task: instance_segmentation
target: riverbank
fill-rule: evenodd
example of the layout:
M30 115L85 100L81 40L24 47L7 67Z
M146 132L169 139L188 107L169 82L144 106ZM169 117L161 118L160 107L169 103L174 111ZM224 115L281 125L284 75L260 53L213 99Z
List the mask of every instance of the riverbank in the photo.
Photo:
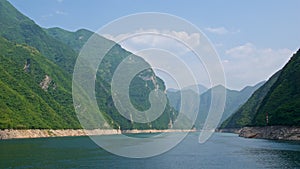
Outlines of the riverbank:
M156 133L177 132L194 132L197 130L174 130L176 129L165 130L122 130L124 131L112 129L105 130L107 129L96 129L92 130L74 129L59 130L45 129L38 129L18 130L6 129L4 130L0 130L0 140L5 139L12 139L31 138L35 138L56 137L60 137L77 136L98 135L112 135L125 133L126 134L148 133Z
M217 132L224 133L232 133L239 134L241 130L241 128L226 128L224 129L218 129L214 130Z
M239 134L240 137L249 138L269 139L276 140L295 140L300 141L300 126L264 126L262 127L245 127L241 128L221 129L217 129L216 132L223 132Z
M287 126L265 126L263 127L246 127L242 128L239 134L240 137L251 138L274 139L272 140L295 140L300 141L300 128L299 126L295 127Z

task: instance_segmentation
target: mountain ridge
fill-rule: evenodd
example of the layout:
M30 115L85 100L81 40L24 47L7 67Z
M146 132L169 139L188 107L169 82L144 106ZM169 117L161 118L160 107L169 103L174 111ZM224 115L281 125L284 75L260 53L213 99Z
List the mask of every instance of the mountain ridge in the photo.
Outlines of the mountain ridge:
M42 54L65 70L70 73L73 71L73 65L75 64L76 56L76 52L63 43L47 35L45 31L32 20L25 16L20 12L6 0L0 0L0 36L1 36L10 41L20 44L26 44L35 48Z
M59 28L47 29L42 28L36 24L13 7L8 1L0 0L0 28L1 46L0 56L1 60L0 65L1 70L0 74L2 87L1 94L0 120L0 129L10 128L19 129L48 129L81 128L77 119L73 105L72 94L72 73L78 53L84 43L88 39L92 32L85 30L79 30L75 32L70 32ZM104 125L111 125L112 128L121 129L166 129L169 125L176 117L177 113L167 104L162 116L153 122L146 124L139 124L126 119L118 113L113 103L110 91L110 84L112 76L119 63L131 53L125 50L119 45L111 41L99 36L102 41L101 45L114 45L104 58L97 73L96 84L96 96L99 108L101 112L109 124L101 124ZM146 72L140 72L133 80L131 87L143 87L139 89L140 93L135 90L130 91L131 100L134 106L143 110L149 106L148 96L150 92L155 86L159 86L159 89L165 90L164 82L156 76L151 69L147 74L157 79L155 82L146 81L139 76ZM67 34L64 36L50 36L50 31L54 31ZM74 38L82 35L86 35L85 38L78 39Z
M296 77L300 77L300 50L298 50L290 59L288 63L280 70L273 75L262 87L260 87L244 105L221 125L221 128L239 128L247 126L251 126L286 125L288 126L293 125L299 126L300 122L300 92L299 88L300 84L300 80Z
M255 90L263 84L264 84L264 81L261 82L253 86L247 86L241 90L240 91L228 89L222 85L218 85L206 90L206 91L199 95L188 87L183 89L182 91L185 91L190 90L188 91L193 92L196 94L200 97L200 105L198 115L195 123L195 127L200 130L203 126L208 114L211 102L211 92L214 88L215 91L226 91L226 98L225 109L222 116L221 121L222 122L227 118L240 106L248 99ZM179 111L181 99L180 98L181 91L178 91L180 90L172 92L174 91L167 90L167 95L169 99L170 103L175 109L175 110Z

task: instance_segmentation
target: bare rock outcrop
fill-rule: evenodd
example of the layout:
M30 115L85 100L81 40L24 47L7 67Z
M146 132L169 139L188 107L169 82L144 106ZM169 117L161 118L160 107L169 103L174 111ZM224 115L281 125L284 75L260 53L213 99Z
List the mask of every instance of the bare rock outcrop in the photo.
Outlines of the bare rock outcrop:
M274 139L272 140L300 140L300 127L284 126L266 126L264 127L246 127L242 128L239 134L240 137L251 138Z
M45 77L41 83L40 84L41 88L46 91L47 91L49 87L51 82L52 82L52 79L49 77L51 76L45 75Z

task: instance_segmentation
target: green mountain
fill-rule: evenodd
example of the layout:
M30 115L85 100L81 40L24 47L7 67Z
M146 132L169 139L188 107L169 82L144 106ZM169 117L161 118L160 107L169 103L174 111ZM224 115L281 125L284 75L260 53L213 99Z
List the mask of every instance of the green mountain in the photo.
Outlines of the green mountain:
M22 45L10 42L1 37L0 38L0 106L0 129L11 128L23 129L28 128L51 128L55 129L74 128L81 128L73 109L71 90L71 79L69 75L59 67L42 55L39 51L32 47L26 45Z
M4 0L0 0L0 21L1 51L1 60L0 64L2 71L0 71L2 91L0 99L1 103L0 112L1 128L78 128L80 127L74 111L71 92L72 74L76 59L78 53L84 44L93 33L86 30L80 30L76 32L70 32L58 28L44 29L35 24L34 22L19 12L10 4ZM121 48L121 46L111 41L99 36L102 45L113 45L113 48L107 53L99 67L96 79L96 96L98 104L102 114L111 125L116 128L127 129L142 129L149 128L164 129L169 127L169 123L172 123L178 113L167 104L165 110L159 118L150 123L134 123L120 115L116 109L112 100L111 93L111 79L118 65L131 53ZM130 98L133 105L140 110L145 110L151 106L148 100L149 92L157 87L162 90L165 90L165 86L162 80L155 75L153 70L149 69L141 72L134 78L130 86ZM151 76L152 81L146 80ZM133 56L136 58L141 58L137 56Z
M270 90L264 98L261 104L253 121L253 125L265 125L265 115L267 111L269 118L269 125L300 125L300 87L299 89L300 83L300 49L298 51L283 68L276 82L272 86Z
M124 129L131 129L136 128L140 129L153 128L165 129L168 128L168 124L173 122L178 114L172 107L167 104L164 113L157 120L149 124L133 123L119 114L114 105L112 99L110 91L113 74L117 67L127 56L131 55L133 54L123 49L120 45L116 44L112 41L106 39L98 35L98 40L101 41L101 45L105 48L105 46L114 46L107 54L99 66L100 69L97 74L96 86L100 86L101 87L96 89L96 95L98 102L99 107L102 111L107 113L106 117L111 117L107 120L112 122L111 125L115 125L116 129L120 126ZM161 90L165 91L165 86L163 81L159 77L155 76L153 70L146 70L137 75L136 75L131 84L130 89L131 102L137 109L142 111L146 110L150 107L150 103L148 99L150 92L158 85ZM75 32L71 32L58 28L51 28L46 30L47 33L54 38L63 42L66 44L70 45L70 47L79 52L85 43L93 33L90 31L83 29L79 30ZM149 79L154 79L154 81L148 80ZM142 59L137 56L133 56L138 58Z
M94 33L90 31L85 29L81 29L75 32L66 31L66 30L59 28L55 27L57 28L52 28L44 29L47 34L60 41L72 48L74 51L79 52L83 46Z
M27 17L14 8L10 3L5 0L0 0L0 36L1 36L10 41L15 42L21 44L26 44L35 48L42 54L65 70L70 73L73 71L73 67L75 63L77 53L65 44L47 35L47 33L40 27Z
M274 74L263 86L259 88L243 106L234 114L222 124L221 128L238 128L246 126L263 126L267 125L266 120L266 115L268 115L268 125L294 125L298 126L300 123L300 80L300 49L298 51L283 68L283 69Z
M227 89L223 86L218 86L214 87L215 92L216 91L226 91L226 99L225 106L222 118L221 119L221 123L225 120L231 115L244 103L245 103L255 90L259 88L264 82L261 82L254 86L248 86L243 89L240 91L233 90ZM211 103L211 93L213 89L212 87L211 89L209 89L205 92L200 95L200 105L198 115L195 123L195 127L199 129L201 129L203 126L207 117ZM168 90L167 95L170 101L170 103L175 109L179 111L180 110L180 106L181 98L180 100L181 91L173 91ZM183 92L185 91L187 90L183 90Z
M221 119L220 124L224 121L238 109L241 105L245 103L255 90L259 88L264 82L261 82L254 86L248 86L246 87L240 91L227 89L223 86L216 86L215 89L217 91L221 90L222 91L226 90L226 99L224 111ZM203 126L208 114L211 103L211 95L212 89L211 89L201 95L200 98L200 107L198 115L196 122L196 127L197 125L200 129Z
M280 73L280 71L279 71L270 78L265 84L255 91L251 97L247 100L245 104L244 104L225 121L224 122L221 126L221 128L238 128L251 125L251 123L255 115L256 114L252 113L257 111L263 99L277 79Z

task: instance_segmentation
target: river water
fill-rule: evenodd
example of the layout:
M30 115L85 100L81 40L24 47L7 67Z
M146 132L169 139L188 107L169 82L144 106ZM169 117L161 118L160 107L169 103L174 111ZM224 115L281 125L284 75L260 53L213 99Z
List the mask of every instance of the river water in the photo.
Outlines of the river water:
M249 139L241 138L234 134L222 133L215 133L205 144L198 144L198 137L199 133L190 133L183 141L174 148L163 154L151 158L137 159L127 158L114 155L100 148L87 137L73 137L51 138L26 139L10 140L0 140L0 168L46 168L53 169L57 168L61 169L66 168L105 168L112 169L116 168L137 169L193 169L228 168L232 169L261 168L300 168L300 142L286 141L278 141L258 139ZM151 134L136 134L137 137L151 136ZM99 136L106 137L107 140L116 138L116 136Z

